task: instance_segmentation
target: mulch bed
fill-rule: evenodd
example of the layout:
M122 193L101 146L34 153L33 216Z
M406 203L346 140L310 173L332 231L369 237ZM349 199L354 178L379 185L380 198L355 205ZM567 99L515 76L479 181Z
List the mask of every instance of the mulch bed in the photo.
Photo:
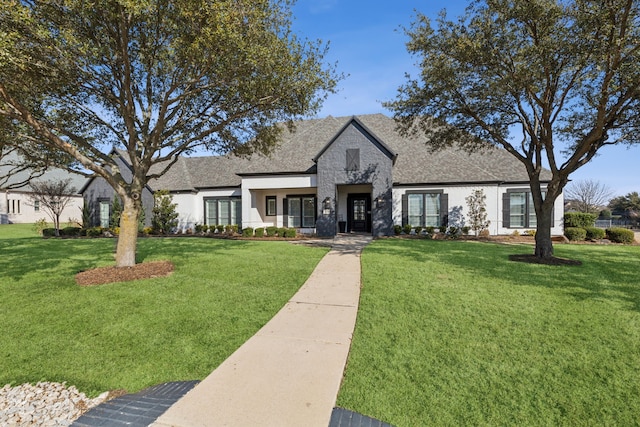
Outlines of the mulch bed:
M114 267L114 266L98 268L81 272L76 275L76 283L81 286L91 286L116 282L123 282L149 278L164 277L170 275L174 270L174 265L168 261L155 261L151 262L139 263L132 267Z
M567 259L565 258L553 257L545 259L537 257L533 254L516 254L508 256L511 261L537 264L550 265L560 265L577 266L582 265L582 261Z

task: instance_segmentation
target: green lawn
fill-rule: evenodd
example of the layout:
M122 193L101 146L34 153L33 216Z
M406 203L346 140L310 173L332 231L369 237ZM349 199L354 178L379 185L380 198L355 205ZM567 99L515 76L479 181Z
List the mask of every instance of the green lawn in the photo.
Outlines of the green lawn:
M508 256L515 253L531 253L532 247L463 242L388 239L375 241L363 252L363 286L356 330L345 378L338 400L338 405L381 419L398 427L472 425L573 426L640 425L640 246L620 246L556 245L556 256L582 260L583 266L544 266L510 262Z
M82 288L75 284L74 276L77 272L105 265L113 265L114 239L40 239L29 225L0 225L0 385L41 381L64 381L93 396L108 389L124 389L133 392L162 382L203 378L250 337L276 313L306 280L326 250L279 242L233 241L204 238L146 238L139 241L138 258L145 261L167 259L175 264L176 269L170 277Z

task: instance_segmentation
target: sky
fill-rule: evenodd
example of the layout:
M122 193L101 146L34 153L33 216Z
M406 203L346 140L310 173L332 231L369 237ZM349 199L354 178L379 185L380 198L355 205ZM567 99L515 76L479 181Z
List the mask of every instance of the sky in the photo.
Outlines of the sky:
M319 39L330 44L326 59L328 63L337 63L337 71L347 75L339 84L337 93L329 96L317 116L322 118L330 115L334 117L376 113L393 115L382 106L382 102L393 100L396 96L398 88L406 82L405 73L416 76L418 58L410 55L405 48L408 38L404 31L415 19L417 11L434 20L443 9L451 19L463 14L468 2L460 0L443 1L439 0L298 0L293 9L293 29L302 36L314 40ZM570 176L573 181L591 180L606 185L616 197L635 191L640 192L640 144L631 148L620 146L603 147L597 157Z

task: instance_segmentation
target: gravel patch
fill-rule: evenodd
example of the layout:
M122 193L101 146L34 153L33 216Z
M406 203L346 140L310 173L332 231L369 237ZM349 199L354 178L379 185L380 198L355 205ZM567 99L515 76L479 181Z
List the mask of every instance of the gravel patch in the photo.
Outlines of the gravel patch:
M109 391L93 399L88 398L85 394L80 392L73 386L66 387L66 383L40 382L34 385L30 384L24 384L12 387L8 384L0 389L0 426L7 427L27 427L34 426L51 427L68 426L88 410L109 399Z

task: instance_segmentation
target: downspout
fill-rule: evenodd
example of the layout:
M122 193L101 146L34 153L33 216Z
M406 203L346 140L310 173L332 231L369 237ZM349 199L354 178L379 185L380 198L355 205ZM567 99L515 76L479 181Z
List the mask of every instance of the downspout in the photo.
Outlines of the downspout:
M496 211L497 215L496 220L496 231L495 235L499 235L499 231L500 227L499 224L501 221L502 214L502 210L500 208L500 204L502 199L500 190L502 185L506 183L504 181L498 183L497 188L496 206L497 210Z

